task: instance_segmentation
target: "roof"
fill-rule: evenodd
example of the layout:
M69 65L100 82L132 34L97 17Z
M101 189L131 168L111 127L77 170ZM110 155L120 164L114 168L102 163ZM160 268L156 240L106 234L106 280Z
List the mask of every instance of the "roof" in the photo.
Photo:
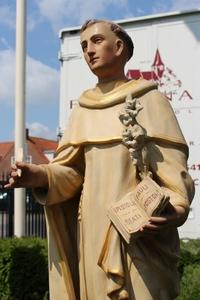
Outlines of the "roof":
M46 153L50 153L54 154L56 149L58 145L58 142L53 140L43 139L45 138L34 137L28 136L26 140L27 144L27 154L31 159L31 163L38 164L46 164L49 162L49 158L46 154ZM12 158L14 157L14 142L1 142L0 145L0 179L1 181L6 180L7 177L10 172Z
M13 142L7 142L3 143L0 143L0 162L2 158L6 156L6 155L10 150L11 146L12 148Z
M193 15L197 14L198 16L200 13L200 8L198 9L193 10L189 10L170 12L150 15L132 18L125 19L119 20L113 20L114 22L119 24L123 26L129 26L130 24L143 22L148 21L152 21L156 20L169 18L186 16ZM72 27L68 27L64 28L59 31L59 36L62 40L63 37L63 34L67 34L66 33L70 35L79 34L79 33L81 26L76 26Z

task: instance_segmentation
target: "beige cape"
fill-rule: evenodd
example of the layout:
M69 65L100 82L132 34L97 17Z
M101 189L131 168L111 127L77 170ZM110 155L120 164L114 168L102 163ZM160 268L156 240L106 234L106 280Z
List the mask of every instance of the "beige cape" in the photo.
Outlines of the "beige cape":
M124 106L125 97L129 94L139 99L143 108L137 118L138 123L146 129L148 138L147 148L151 171L159 184L169 189L172 205L180 205L188 209L193 196L193 183L188 173L186 164L188 153L188 149L168 100L157 91L155 84L142 80L128 82L116 88L112 92L100 95L93 90L86 91L80 98L80 102L72 113L68 127L58 148L56 157L50 165L44 167L48 170L49 188L48 192L35 190L36 196L41 203L45 204L48 226L49 253L50 291L51 300L73 299L90 300L123 299L152 300L174 299L178 293L179 283L176 265L179 249L179 241L176 228L169 228L157 236L151 235L138 238L133 245L127 245L111 224L107 216L107 209L112 201L117 201L138 184L138 172L131 162L128 151L125 146L121 144L123 127L118 117Z

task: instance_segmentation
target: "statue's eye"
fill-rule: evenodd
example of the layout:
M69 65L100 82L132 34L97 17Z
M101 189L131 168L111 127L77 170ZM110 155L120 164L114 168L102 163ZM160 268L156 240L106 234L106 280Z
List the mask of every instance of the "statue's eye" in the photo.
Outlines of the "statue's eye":
M100 44L101 43L103 39L101 37L97 37L96 39L95 37L95 42L96 44Z
M85 52L87 48L87 44L85 43L81 45L82 51Z

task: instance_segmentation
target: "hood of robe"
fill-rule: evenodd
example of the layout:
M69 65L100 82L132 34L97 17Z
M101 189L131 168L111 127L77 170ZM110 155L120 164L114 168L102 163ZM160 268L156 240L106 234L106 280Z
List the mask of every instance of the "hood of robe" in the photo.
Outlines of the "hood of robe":
M136 118L137 122L146 130L148 139L155 139L170 143L177 143L179 146L182 145L186 153L188 152L187 145L177 121L176 117L167 98L157 90L157 85L153 82L142 79L137 80L131 80L115 88L110 92L103 94L101 94L92 89L85 91L80 97L79 102L72 112L68 125L69 129L67 129L60 143L58 150L62 150L65 145L97 144L118 142L122 141L122 134L124 127L119 118L119 114L123 111L126 98L129 94L133 98L138 98L143 108L141 110Z

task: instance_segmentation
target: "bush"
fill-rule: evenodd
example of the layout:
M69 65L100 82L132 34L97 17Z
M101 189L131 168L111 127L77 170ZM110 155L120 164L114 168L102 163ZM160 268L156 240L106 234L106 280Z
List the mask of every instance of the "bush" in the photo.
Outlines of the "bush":
M24 238L20 239L4 239L0 240L0 300L37 300L48 299L48 270L47 245L46 241L38 238Z
M48 269L47 246L47 241L37 238L24 238L20 239L0 239L0 300L48 300ZM181 295L175 300L200 300L200 240L191 240L187 242L181 242L181 255L178 266L181 278Z
M181 243L181 253L178 267L181 278L181 282L180 286L181 290L180 296L176 299L179 300L199 300L200 298L200 240L198 239L196 240L191 240L184 242L183 240Z
M185 267L181 282L181 295L176 299L179 300L199 300L200 298L200 265L187 265L189 266Z

